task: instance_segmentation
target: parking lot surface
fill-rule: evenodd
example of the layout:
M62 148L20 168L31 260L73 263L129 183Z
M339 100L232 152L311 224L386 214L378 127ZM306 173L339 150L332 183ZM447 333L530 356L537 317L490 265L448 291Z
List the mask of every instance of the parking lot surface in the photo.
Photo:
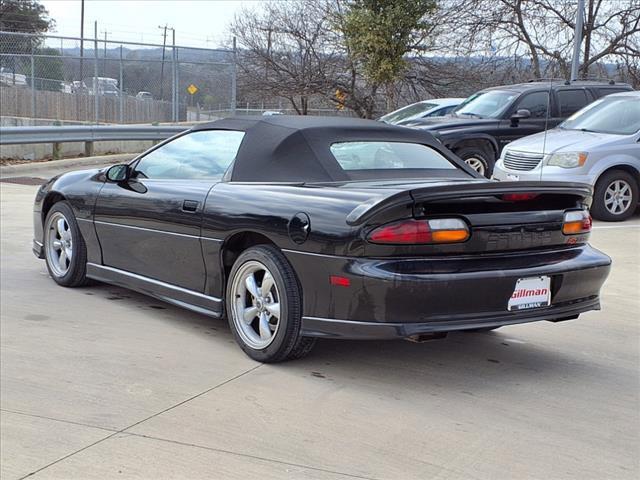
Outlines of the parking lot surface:
M45 264L31 254L31 207L37 187L2 183L0 187L1 201L1 478L120 478L201 478L542 479L635 479L640 477L640 217L621 224L596 224L591 243L613 257L614 267L602 294L603 311L586 313L577 320L556 324L545 322L503 328L493 333L460 333L429 343L321 341L305 360L275 365L261 365L247 358L235 344L226 323L174 307L135 293L104 284L78 289L60 288L48 277Z

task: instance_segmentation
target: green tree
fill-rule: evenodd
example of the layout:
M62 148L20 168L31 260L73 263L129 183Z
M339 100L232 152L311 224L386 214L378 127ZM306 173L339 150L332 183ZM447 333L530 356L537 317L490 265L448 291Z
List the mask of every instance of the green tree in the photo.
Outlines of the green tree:
M48 10L37 0L0 0L0 30L6 32L34 33L34 37L28 37L6 33L0 34L0 54L29 54L42 43L41 35L53 27L55 23L49 16ZM18 57L7 56L3 55L0 59L0 65L14 71L24 71L25 65L25 60Z
M349 53L353 60L360 68L366 79L374 86L384 86L387 91L388 108L394 106L393 84L402 79L408 65L405 55L423 49L433 27L429 20L431 14L435 12L437 7L435 0L353 0L347 2L338 24L344 36Z
M34 60L34 72L36 88L43 90L60 91L61 83L64 79L64 74L63 63L58 50L54 48L46 47L36 49L34 53L37 55ZM29 74L31 73L29 65Z
M0 0L0 30L11 32L24 32L28 33L41 34L47 31L53 27L55 23L49 16L49 14L45 7L37 0Z

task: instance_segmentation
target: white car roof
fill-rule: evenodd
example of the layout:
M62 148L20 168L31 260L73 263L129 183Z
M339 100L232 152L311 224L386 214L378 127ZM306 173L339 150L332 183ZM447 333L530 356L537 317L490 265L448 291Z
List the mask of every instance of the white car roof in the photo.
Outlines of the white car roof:
M430 103L435 104L441 106L451 105L455 104L456 105L460 103L466 99L464 98L457 98L452 97L448 98L440 98L425 100L417 103Z
M640 91L626 91L624 92L618 92L605 95L607 98L612 97L620 97L618 96L627 97L631 97L640 98Z

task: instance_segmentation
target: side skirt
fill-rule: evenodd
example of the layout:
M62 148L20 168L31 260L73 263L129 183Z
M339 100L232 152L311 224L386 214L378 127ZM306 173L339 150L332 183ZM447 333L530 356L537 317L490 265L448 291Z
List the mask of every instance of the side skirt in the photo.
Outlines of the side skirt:
M173 285L136 274L110 267L87 262L87 277L106 283L112 284L142 293L172 304L203 314L215 317L222 317L222 300L218 298L209 296Z

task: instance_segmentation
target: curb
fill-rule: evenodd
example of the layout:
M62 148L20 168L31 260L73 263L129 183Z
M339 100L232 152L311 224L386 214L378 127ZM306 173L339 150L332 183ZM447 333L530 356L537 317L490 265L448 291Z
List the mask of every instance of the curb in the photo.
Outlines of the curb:
M21 164L0 166L0 178L8 178L22 176L37 176L46 172L57 171L66 171L89 166L99 166L119 163L128 161L139 154L119 154L76 158L70 159L23 163Z

